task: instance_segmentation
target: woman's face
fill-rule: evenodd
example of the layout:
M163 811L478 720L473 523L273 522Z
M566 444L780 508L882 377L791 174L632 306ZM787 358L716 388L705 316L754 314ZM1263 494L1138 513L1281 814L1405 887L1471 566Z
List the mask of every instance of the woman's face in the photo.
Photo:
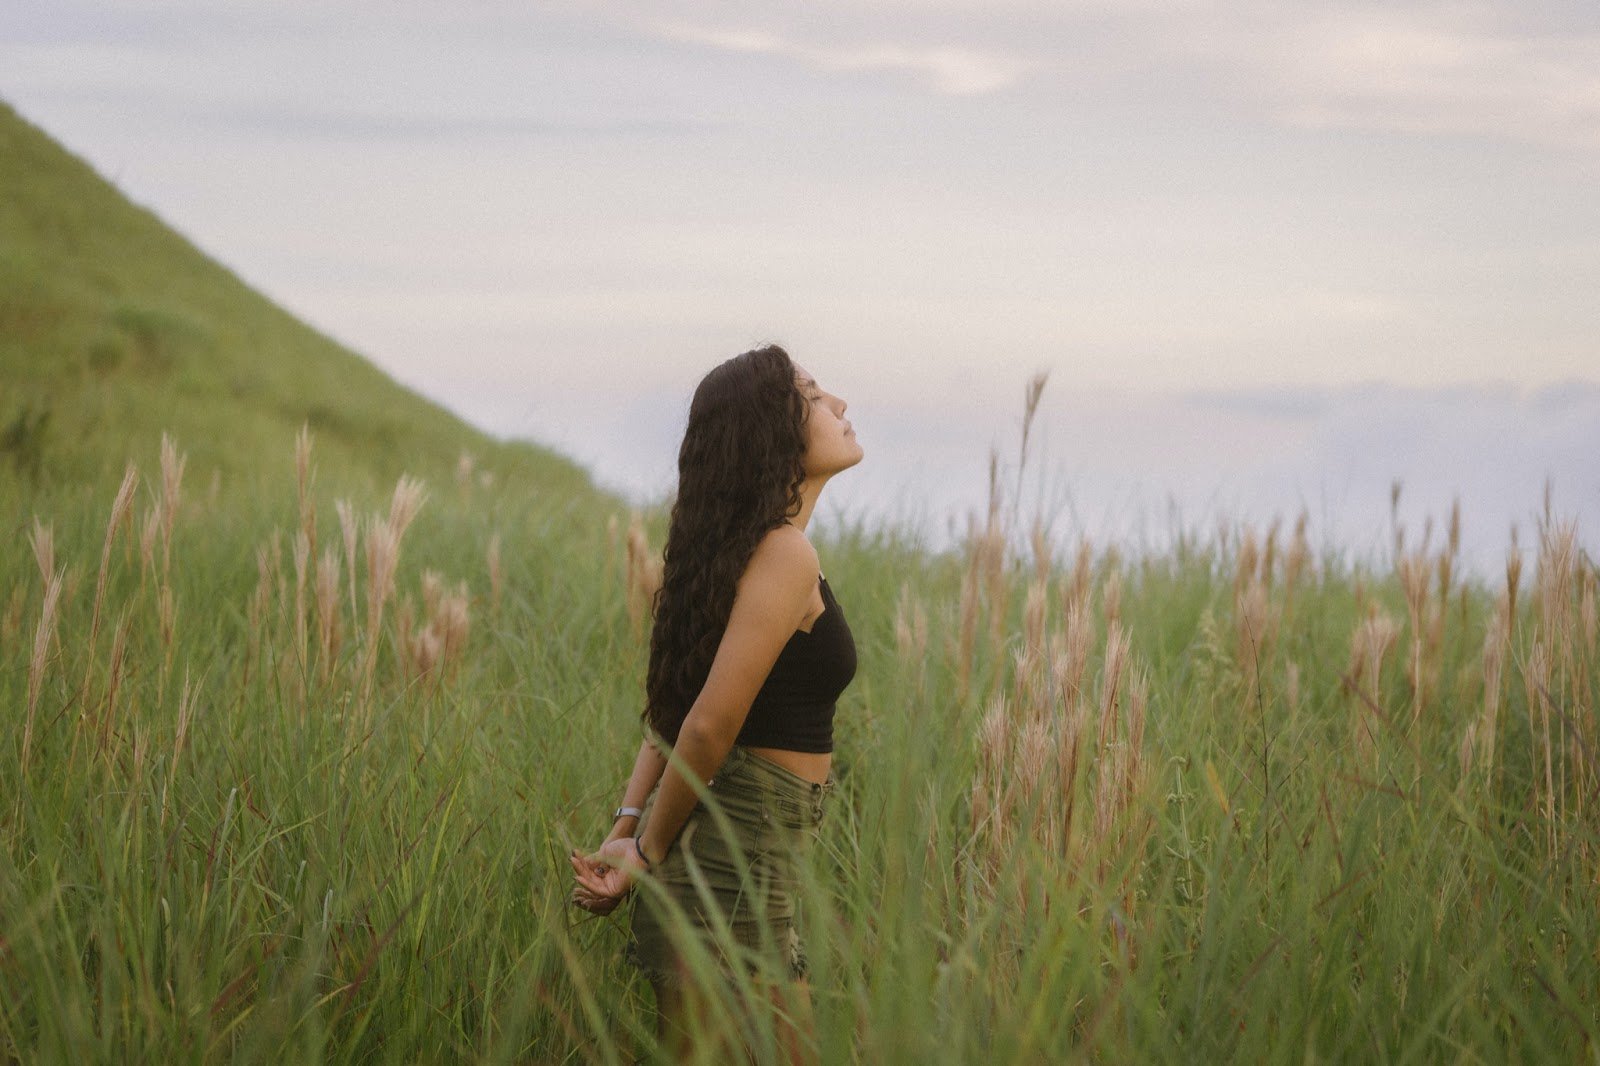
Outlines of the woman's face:
M826 477L858 464L865 453L857 442L851 423L843 417L847 406L844 400L822 389L807 371L796 365L796 386L809 402L810 410L806 425L806 448L803 461L807 477Z

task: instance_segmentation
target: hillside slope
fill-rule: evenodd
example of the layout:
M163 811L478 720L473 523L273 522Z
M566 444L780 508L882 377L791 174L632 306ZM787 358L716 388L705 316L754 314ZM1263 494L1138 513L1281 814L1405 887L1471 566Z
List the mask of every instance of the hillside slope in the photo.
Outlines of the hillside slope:
M358 486L389 482L403 470L435 481L452 477L464 450L502 486L524 485L581 498L598 496L584 471L551 451L529 444L498 442L390 379L370 363L304 324L249 287L0 101L0 482L12 481L25 495L115 478L128 458L152 460L162 431L170 431L190 457L190 470L206 481L215 476L227 491L251 491L266 471L278 482L298 428L310 424L323 484Z

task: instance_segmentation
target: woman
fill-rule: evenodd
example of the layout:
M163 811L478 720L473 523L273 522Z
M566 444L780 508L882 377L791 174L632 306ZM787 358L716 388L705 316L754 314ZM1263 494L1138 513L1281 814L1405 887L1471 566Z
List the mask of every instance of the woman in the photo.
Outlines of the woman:
M639 884L629 953L654 986L662 1038L680 1042L687 1036L688 969L678 937L686 927L730 970L746 965L792 978L792 1009L808 1014L805 956L794 927L794 883L830 792L834 702L856 671L853 639L804 532L827 480L863 458L840 398L828 393L776 346L743 353L710 371L696 388L679 457L679 484L665 545L663 583L655 604L643 718L648 726L611 833L593 856L573 855L575 904L603 915ZM799 1057L801 1032L780 1027L789 1054ZM736 962L717 950L730 933L742 958Z

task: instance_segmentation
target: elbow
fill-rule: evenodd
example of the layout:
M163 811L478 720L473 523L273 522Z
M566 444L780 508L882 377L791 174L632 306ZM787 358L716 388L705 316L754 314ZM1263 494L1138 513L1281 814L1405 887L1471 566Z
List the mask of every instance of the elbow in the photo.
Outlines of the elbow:
M688 745L698 750L714 752L719 758L732 748L743 722L730 721L726 716L716 716L697 712L701 708L693 708L681 726L677 746L681 749Z

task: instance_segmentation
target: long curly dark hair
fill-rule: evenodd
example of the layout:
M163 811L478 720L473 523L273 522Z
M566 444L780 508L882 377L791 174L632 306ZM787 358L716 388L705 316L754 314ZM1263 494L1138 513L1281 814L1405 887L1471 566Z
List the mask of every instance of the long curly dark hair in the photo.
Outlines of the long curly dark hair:
M665 546L662 585L654 601L644 720L669 743L675 743L682 723L706 679L732 609L737 582L763 535L799 512L804 474L805 427L811 406L796 384L794 364L782 347L768 346L733 357L706 374L694 393L678 461L679 481Z

